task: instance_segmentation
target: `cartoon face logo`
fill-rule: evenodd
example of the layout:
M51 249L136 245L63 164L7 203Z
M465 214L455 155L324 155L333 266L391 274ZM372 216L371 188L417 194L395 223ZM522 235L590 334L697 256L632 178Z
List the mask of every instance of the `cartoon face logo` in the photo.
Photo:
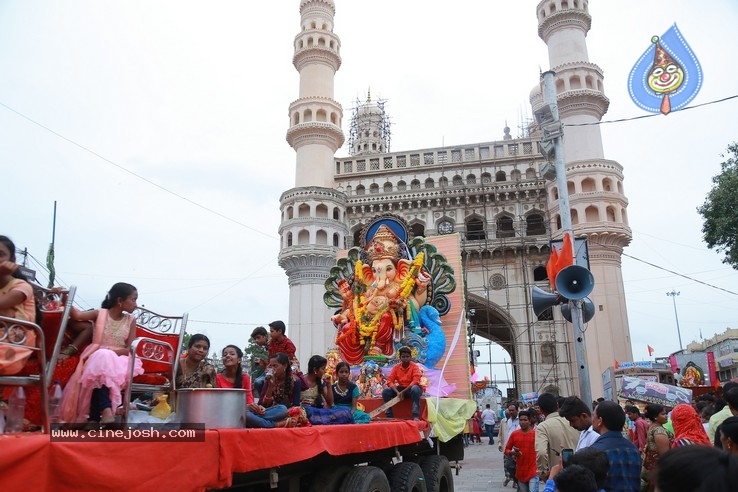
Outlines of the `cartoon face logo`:
M672 92L680 87L684 80L684 73L681 67L673 62L663 66L662 65L653 67L648 77L648 85L654 92L663 94Z
M632 69L628 78L628 90L632 100L644 110L655 113L659 112L665 115L683 108L695 98L701 87L703 79L702 70L696 56L675 24L661 36L652 36L649 48L645 50Z

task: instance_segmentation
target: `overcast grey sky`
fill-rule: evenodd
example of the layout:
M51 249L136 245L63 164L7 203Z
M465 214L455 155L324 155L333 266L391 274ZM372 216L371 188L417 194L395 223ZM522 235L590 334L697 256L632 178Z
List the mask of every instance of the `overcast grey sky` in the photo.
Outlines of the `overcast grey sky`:
M292 40L299 30L299 1L64 1L4 0L0 2L0 154L2 160L1 231L43 263L50 238L53 201L58 200L56 248L57 279L78 286L81 306L97 307L111 284L124 280L138 286L141 304L161 313L190 312L189 331L209 334L216 350L229 343L244 345L253 326L288 317L288 280L277 264L280 193L294 186L294 152L285 141L289 103L297 98L299 77L292 64ZM548 65L546 45L537 37L536 1L336 1L335 32L341 37L343 64L336 77L336 100L343 105L346 124L357 96L363 99L369 86L374 96L386 98L392 122L393 151L501 140L506 121L516 134L521 115L530 114L528 94ZM648 343L662 356L679 348L670 289L682 292L676 299L684 345L702 334L706 337L738 325L738 275L701 241L701 219L697 213L729 143L738 140L735 129L736 99L661 116L601 125L606 156L623 164L633 240L622 263L635 360L646 359ZM590 0L593 27L587 38L590 60L605 71L605 92L611 102L605 121L644 115L627 97L627 73L655 35L662 35L675 21L702 64L706 80L692 107L738 94L737 44L738 4L730 0L699 2L676 0L629 2ZM727 290L731 294L671 273L666 269ZM506 378L502 366L494 366L493 377ZM495 350L494 361L506 355Z

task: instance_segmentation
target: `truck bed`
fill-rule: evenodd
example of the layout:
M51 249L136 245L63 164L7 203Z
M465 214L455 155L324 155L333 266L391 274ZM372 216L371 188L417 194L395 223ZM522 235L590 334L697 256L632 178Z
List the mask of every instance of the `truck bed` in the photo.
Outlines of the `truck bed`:
M235 476L237 483L255 483L265 480L281 480L280 473L303 474L312 467L313 471L328 459L332 465L384 460L401 452L427 452L429 445L426 440L428 425L426 421L386 420L363 424L353 424L285 429L225 429L204 431L204 442L174 442L165 438L147 442L80 440L76 442L52 442L49 435L37 434L0 435L0 461L3 471L2 482L4 490L148 490L200 491L232 486Z

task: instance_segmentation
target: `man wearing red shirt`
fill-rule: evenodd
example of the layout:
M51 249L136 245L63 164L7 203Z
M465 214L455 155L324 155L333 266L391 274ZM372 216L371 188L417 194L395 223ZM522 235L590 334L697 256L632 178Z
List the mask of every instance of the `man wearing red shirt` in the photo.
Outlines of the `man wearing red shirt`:
M412 400L412 416L414 420L419 420L420 414L420 400L423 391L420 386L421 374L420 368L415 363L411 361L411 350L407 347L400 347L399 352L401 363L394 366L388 377L387 382L388 387L383 390L382 395L383 401L387 402L399 395L402 400L407 392ZM393 412L391 408L385 411L387 418L393 418Z
M625 410L627 416L634 424L635 429L632 441L638 450L642 453L647 441L647 430L649 425L641 416L638 407L631 405L626 405Z
M269 323L270 333L270 339L268 343L268 354L270 358L280 352L285 353L291 361L295 360L296 347L292 341L287 337L285 335L286 328L284 322L279 320Z
M530 415L528 411L521 411L518 415L520 429L514 431L510 434L505 447L504 454L513 457L516 462L516 469L515 476L518 482L518 492L538 492L539 488L539 479L536 463L535 432L531 427L530 420Z

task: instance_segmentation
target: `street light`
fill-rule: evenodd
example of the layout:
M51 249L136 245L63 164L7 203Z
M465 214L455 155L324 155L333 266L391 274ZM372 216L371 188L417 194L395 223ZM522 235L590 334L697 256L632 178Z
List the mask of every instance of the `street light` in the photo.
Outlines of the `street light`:
M680 350L683 350L683 348L680 330L677 311L676 306L676 301L675 303L676 296L680 296L680 292L673 290L671 292L667 292L666 295L671 297L673 302L676 323L679 342Z

